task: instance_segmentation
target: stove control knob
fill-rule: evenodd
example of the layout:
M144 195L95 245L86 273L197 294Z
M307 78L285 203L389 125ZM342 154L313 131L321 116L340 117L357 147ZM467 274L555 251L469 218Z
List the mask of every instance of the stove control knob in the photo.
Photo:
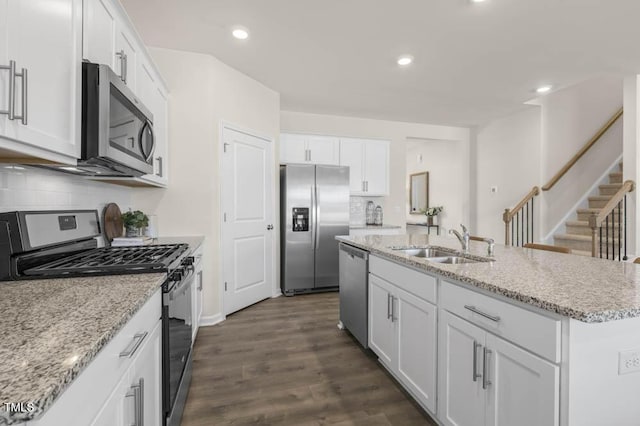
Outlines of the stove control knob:
M187 256L189 257L185 257L182 262L182 265L189 266L193 265L195 260L193 256Z
M183 269L177 269L170 275L170 279L173 281L178 281L182 280L184 272Z

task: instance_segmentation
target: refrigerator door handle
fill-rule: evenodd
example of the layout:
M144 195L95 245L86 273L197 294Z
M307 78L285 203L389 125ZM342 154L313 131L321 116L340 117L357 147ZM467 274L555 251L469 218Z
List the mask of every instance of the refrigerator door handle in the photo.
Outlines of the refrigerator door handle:
M316 230L315 235L315 249L317 250L319 249L320 233L320 228L319 224L320 220L320 207L318 201L319 197L318 196L318 191L319 193L317 186L313 188L315 188L315 218L314 216L315 222L315 226Z
M311 190L311 201L310 218L310 222L309 227L311 234L311 249L315 251L315 242L317 229L316 228L316 222L317 224L316 215L316 210L315 210L317 199L316 201L315 185L310 188Z

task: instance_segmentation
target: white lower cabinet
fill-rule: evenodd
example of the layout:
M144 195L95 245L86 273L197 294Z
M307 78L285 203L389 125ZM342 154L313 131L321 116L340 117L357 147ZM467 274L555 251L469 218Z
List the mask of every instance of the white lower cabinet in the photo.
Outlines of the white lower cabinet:
M439 339L440 344L439 361L439 402L438 417L444 425L459 426L497 425L504 426L512 425L527 426L559 425L559 367L504 340L491 334L445 310L441 309L439 315L440 322Z
M161 315L161 290L159 289L97 355L73 382L56 400L39 420L26 423L30 426L126 426L135 425L158 426L162 425L162 379L161 338L162 334Z
M369 274L369 346L379 356L381 361L422 405L435 414L436 409L436 306L375 275Z

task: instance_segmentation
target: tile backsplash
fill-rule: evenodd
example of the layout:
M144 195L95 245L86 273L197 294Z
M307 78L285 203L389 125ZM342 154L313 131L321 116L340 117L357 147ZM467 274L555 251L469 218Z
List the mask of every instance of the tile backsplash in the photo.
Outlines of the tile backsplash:
M39 168L4 164L0 164L0 211L31 210L97 209L100 215L105 204L111 202L117 203L123 212L131 206L131 189L126 187L93 181L62 173Z
M363 197L351 196L350 199L350 222L349 222L351 226L362 226L366 224L366 206L368 201L373 201L376 206L381 205L384 211L384 205L382 197L377 197L367 198Z

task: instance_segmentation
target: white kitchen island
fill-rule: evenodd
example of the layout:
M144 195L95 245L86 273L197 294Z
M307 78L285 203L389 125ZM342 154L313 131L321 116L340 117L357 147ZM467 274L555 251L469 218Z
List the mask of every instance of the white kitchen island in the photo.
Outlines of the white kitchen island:
M456 264L436 263L396 249L407 247L437 246L449 250L461 250L456 239L416 234L391 236L339 237L340 241L369 251L369 346L378 356L381 363L433 418L445 425L560 425L564 426L607 425L640 425L640 265L496 245L495 256L487 259L487 244L472 241L467 258L490 261Z

